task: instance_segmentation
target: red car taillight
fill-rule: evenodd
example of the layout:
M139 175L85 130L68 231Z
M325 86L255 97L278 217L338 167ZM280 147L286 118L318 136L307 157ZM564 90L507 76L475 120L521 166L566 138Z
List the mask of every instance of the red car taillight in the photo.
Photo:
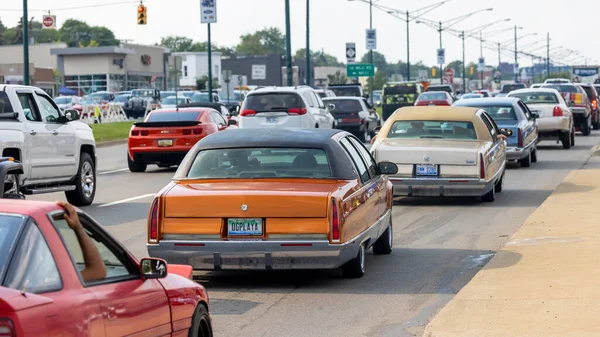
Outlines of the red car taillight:
M140 132L142 136L147 136L149 135L149 131L147 130L143 130Z
M0 337L16 337L16 332L12 320L5 318L0 318Z
M139 130L131 130L131 136L138 136L140 134Z
M196 135L198 135L202 133L202 128L196 128L192 129L184 129L183 132L184 135L191 135L192 133Z
M480 179L485 179L485 167L484 158L483 154L480 154L480 171L479 175Z
M341 241L340 240L340 230L339 217L337 204L336 199L332 199L331 216L331 240L337 242Z
M149 241L153 242L157 242L158 240L158 206L159 198L155 198L152 203L151 207L151 211L149 221Z
M560 106L556 106L553 110L553 117L559 117L563 116L563 112Z
M287 110L288 114L290 114L303 115L307 113L307 109L305 108L291 108Z
M598 103L596 99L595 99L593 100L592 101L592 109L595 110L598 108Z
M257 111L248 109L244 109L240 112L240 116L247 117L255 116Z
M518 147L523 147L523 137L522 130L520 129L518 129Z

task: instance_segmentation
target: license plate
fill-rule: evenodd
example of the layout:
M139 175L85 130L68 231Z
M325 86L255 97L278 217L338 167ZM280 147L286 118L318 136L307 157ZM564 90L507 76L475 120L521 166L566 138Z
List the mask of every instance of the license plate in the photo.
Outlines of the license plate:
M270 124L276 124L278 122L278 118L276 117L267 117L266 120L267 123Z
M438 174L437 166L433 165L417 165L416 168L416 175L431 176L437 176Z
M263 233L263 222L261 218L232 218L227 220L228 224L228 236L261 236Z
M158 146L161 147L168 147L173 146L173 140L171 139L160 139L162 140L158 140Z

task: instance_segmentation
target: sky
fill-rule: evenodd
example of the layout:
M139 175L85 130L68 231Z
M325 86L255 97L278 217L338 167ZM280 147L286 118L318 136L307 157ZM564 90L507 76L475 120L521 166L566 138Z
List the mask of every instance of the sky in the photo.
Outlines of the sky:
M506 42L507 48L514 48L514 31L508 28L520 25L519 35L536 34L524 37L518 42L522 47L545 39L550 32L550 48L559 47L577 51L581 58L573 60L575 64L583 65L586 57L588 65L597 64L600 57L600 44L596 42L595 16L585 17L584 13L600 13L600 1L592 0L489 0L485 1L467 0L450 0L438 8L421 16L425 19L443 22L485 8L494 10L481 12L455 24L450 28L468 31L491 22L510 18L510 22L501 22L483 30L491 32L507 29L507 31L488 37L487 41ZM143 0L147 7L148 25L136 25L137 1L117 0L29 0L29 15L40 21L49 9L55 16L59 27L66 19L73 18L84 21L91 25L105 26L113 31L118 39L125 39L142 44L155 44L162 37L170 35L186 36L196 41L207 41L207 24L200 24L200 0ZM311 49L324 51L337 57L340 61L345 62L345 43L354 41L359 56L366 52L365 30L369 27L369 5L359 0L310 0L310 15ZM217 23L212 25L212 42L221 45L236 45L240 36L270 26L279 27L285 34L285 0L217 0ZM406 23L383 11L373 8L373 26L377 31L377 50L385 55L388 62L406 61ZM437 62L436 50L439 46L438 31L424 24L413 21L410 25L410 41L411 63L420 61L430 66ZM306 45L306 0L289 0L291 16L291 42L293 52ZM5 25L14 27L22 14L22 1L0 1L0 18ZM373 0L375 6L380 5L404 11L412 11L436 3L441 0L404 1L400 0ZM444 32L442 39L446 54L446 63L462 58L461 39ZM474 61L480 56L480 41L471 38L466 40L465 50L467 62ZM483 49L483 54L487 64L498 64L498 50ZM508 52L503 52L500 60L512 62L515 58ZM531 59L520 56L520 66L531 65ZM545 58L545 47L532 52ZM73 7L92 6L105 3L102 7L67 9ZM529 49L542 46L542 42Z

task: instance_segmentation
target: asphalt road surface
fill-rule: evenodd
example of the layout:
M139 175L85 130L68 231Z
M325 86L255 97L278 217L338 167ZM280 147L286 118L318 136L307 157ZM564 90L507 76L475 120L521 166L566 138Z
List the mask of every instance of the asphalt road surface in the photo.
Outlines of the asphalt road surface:
M374 256L369 252L366 258L366 275L360 279L342 279L337 272L286 272L278 273L256 272L198 272L198 281L206 286L209 293L215 336L287 336L388 336L392 337L420 336L426 324L474 275L495 253L538 206L543 202L570 171L581 167L589 156L591 147L600 142L600 133L594 132L590 137L576 136L576 146L569 151L554 142L542 142L539 146L538 162L525 169L511 163L507 172L504 190L494 203L482 203L466 199L429 199L407 198L396 201L393 209L394 233L394 252L386 256ZM101 223L139 257L148 256L145 247L147 213L152 196L170 180L174 170L152 167L145 173L131 173L127 170L125 145L99 148L98 189L94 206L82 208ZM64 200L63 193L29 197L42 200Z

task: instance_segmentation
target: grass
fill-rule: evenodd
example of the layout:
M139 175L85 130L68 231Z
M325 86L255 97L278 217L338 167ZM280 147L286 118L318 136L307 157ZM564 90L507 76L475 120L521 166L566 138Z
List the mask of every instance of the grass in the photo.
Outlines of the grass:
M135 121L128 121L126 122L122 122L99 124L91 124L90 127L92 128L93 132L96 142L101 142L119 140L127 139L132 125Z
M379 114L380 118L382 115L382 107L380 106L375 108L377 109L376 110L377 114Z

